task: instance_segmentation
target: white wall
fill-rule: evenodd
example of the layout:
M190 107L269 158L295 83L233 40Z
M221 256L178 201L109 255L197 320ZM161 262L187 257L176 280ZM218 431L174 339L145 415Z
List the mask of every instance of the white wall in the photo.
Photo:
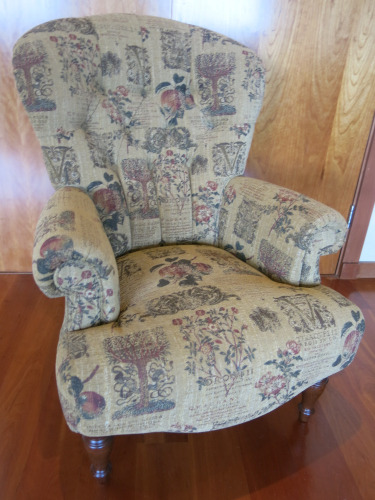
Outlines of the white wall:
M367 232L366 237L362 250L360 258L360 262L375 262L375 205L374 205L369 225Z

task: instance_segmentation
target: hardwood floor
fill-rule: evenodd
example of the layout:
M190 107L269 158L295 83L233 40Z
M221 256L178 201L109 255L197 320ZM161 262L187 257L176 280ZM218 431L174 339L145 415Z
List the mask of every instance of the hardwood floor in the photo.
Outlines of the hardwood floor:
M341 292L361 307L366 317L367 329L356 359L352 365L332 378L318 404L316 413L307 425L298 423L297 398L272 413L251 422L216 432L192 435L176 434L158 434L116 437L112 455L113 471L109 484L101 487L91 476L81 437L69 431L62 417L55 384L54 366L59 327L62 320L64 303L62 299L49 300L39 292L30 275L2 274L0 278L0 334L1 338L0 367L0 422L1 430L0 453L0 500L86 499L173 500L246 500L285 500L371 500L375 498L375 320L375 279L365 279L353 281L325 279L325 284Z

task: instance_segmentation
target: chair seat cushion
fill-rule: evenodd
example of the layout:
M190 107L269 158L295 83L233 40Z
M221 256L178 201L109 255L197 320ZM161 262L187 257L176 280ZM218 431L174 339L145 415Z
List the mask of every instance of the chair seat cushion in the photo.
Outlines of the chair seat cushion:
M208 245L177 245L139 250L118 259L121 295L121 312L117 321L80 331L61 333L57 358L57 378L60 398L66 419L71 429L88 436L98 436L165 431L172 432L197 432L218 429L245 422L269 412L292 398L309 386L347 366L353 359L364 329L363 317L356 306L336 292L324 286L296 287L275 282L226 251Z

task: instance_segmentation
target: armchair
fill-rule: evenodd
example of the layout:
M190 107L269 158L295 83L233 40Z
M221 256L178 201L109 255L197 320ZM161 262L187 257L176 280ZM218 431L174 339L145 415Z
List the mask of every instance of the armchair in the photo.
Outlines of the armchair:
M365 325L360 309L336 292L319 284L319 257L339 250L345 238L346 222L339 213L305 196L263 181L242 177L264 91L264 68L253 51L222 35L201 28L158 18L119 14L54 20L32 29L15 44L13 63L17 87L41 145L48 173L56 191L44 209L37 226L33 259L33 275L42 292L51 297L66 296L66 310L57 351L56 370L58 391L64 415L70 429L81 434L92 461L92 473L101 480L107 476L113 435L154 432L201 432L224 428L262 416L303 392L299 418L305 423L329 376L348 366L355 356Z

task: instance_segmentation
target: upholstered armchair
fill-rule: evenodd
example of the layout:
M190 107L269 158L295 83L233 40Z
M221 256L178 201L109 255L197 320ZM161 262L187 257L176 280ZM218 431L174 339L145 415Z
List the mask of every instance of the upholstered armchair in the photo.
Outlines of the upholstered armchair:
M56 191L46 205L37 224L33 260L33 275L41 290L50 297L65 296L66 310L57 351L56 372L58 391L64 416L71 430L81 434L92 461L93 475L103 479L109 471L109 453L114 435L155 432L202 432L223 428L255 419L303 393L299 419L306 422L329 376L351 364L364 331L364 320L359 308L333 290L320 285L319 257L339 250L345 238L346 222L339 213L301 194L265 182L242 176L264 92L264 68L253 51L222 35L190 25L157 18L118 14L51 21L32 29L16 43L13 62L17 87L41 145L48 173Z

